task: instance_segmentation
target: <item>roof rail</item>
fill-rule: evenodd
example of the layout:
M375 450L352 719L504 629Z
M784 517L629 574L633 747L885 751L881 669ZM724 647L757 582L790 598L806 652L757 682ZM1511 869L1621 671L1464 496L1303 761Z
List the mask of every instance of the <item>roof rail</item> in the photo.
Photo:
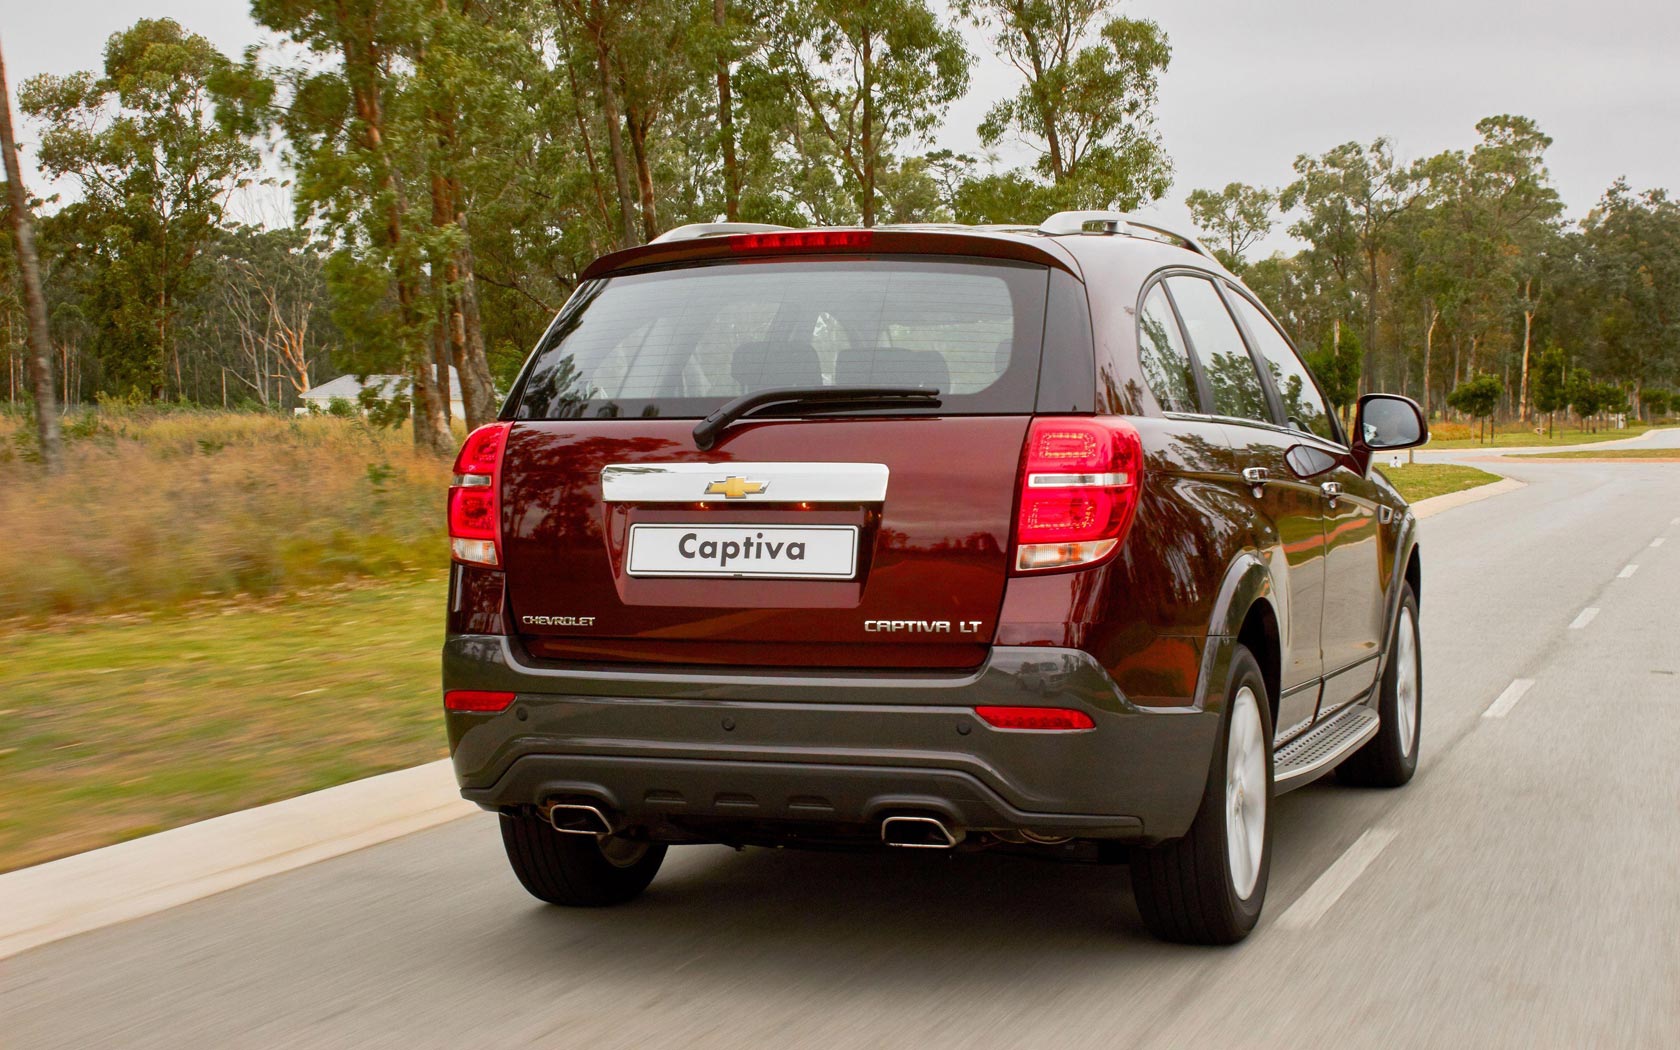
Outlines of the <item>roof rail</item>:
M1038 226L1039 233L1053 236L1085 233L1091 225L1099 228L1093 232L1114 235L1158 235L1150 239L1163 238L1217 262L1217 257L1195 237L1122 212L1097 210L1057 212Z
M770 224L738 222L691 223L676 227L654 238L650 243L655 244L677 242L724 235L780 232L791 230L791 227Z
M1109 234L1130 234L1131 216L1121 212L1100 210L1057 211L1038 226L1039 232L1049 235L1068 235L1085 233L1087 226L1100 226L1099 232Z

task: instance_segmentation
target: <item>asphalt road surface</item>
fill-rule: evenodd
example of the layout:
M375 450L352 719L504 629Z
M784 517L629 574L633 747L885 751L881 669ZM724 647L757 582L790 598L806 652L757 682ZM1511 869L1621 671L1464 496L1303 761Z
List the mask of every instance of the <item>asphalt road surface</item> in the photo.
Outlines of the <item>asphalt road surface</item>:
M1391 793L1319 783L1278 800L1270 894L1260 928L1240 947L1206 950L1155 943L1141 930L1121 869L1054 865L994 856L843 856L677 847L648 895L626 908L591 912L550 910L527 897L506 869L492 817L467 819L0 962L0 1048L355 1047L813 1047L1680 1046L1680 465L1509 460L1496 465L1527 487L1433 517L1423 524L1425 688L1423 763L1411 786Z

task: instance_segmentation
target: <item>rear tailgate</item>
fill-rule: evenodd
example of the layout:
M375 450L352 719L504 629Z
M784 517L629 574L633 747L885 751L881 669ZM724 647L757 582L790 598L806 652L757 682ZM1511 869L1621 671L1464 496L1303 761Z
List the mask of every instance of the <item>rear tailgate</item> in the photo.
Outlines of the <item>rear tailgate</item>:
M562 660L790 667L959 668L979 665L993 636L1005 582L1017 467L1028 416L979 416L779 421L741 425L723 452L701 454L692 449L691 421L524 422L513 427L504 463L505 553L514 624L535 656ZM603 469L651 466L690 468L650 473L642 486L603 495ZM844 479L881 478L880 492L833 483L830 464L858 464ZM635 573L631 564L632 529L639 549ZM842 560L856 529L851 563Z
M703 265L620 274L585 282L545 336L510 400L511 428L502 465L502 537L513 626L537 657L568 661L737 666L944 669L978 666L992 640L1004 589L1021 451L1038 389L1051 269L1025 261L884 253L711 260ZM734 398L765 390L896 387L938 390L933 404L789 405L736 421L704 452L693 435L695 422Z

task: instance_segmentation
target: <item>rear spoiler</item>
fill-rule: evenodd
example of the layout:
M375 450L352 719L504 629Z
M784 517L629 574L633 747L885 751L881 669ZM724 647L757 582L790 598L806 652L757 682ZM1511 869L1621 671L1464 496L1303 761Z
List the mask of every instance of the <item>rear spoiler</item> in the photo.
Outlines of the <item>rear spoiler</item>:
M999 259L1032 263L1062 269L1083 281L1083 276L1073 257L1052 238L1033 232L996 232L965 228L820 228L793 230L753 224L704 224L696 234L674 231L649 244L603 255L584 269L580 282L622 273L670 267L717 260L818 255L844 256L875 255L943 255Z

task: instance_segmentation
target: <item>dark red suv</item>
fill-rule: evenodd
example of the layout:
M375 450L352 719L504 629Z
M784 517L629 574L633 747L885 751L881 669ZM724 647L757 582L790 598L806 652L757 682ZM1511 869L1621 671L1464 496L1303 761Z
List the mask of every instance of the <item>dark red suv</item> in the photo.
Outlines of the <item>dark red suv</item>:
M1156 934L1183 941L1233 942L1254 926L1266 890L1271 797L1332 769L1356 784L1399 786L1416 768L1421 693L1416 528L1404 501L1370 466L1374 451L1422 444L1428 431L1414 403L1382 394L1362 397L1351 441L1268 311L1195 240L1110 213L1061 213L1037 228L910 227L796 230L736 224L690 226L594 262L525 365L499 421L466 439L448 501L453 558L443 676L450 746L464 797L498 813L513 871L534 896L561 905L604 905L632 899L651 882L670 843L1010 851L1130 865L1140 914Z

